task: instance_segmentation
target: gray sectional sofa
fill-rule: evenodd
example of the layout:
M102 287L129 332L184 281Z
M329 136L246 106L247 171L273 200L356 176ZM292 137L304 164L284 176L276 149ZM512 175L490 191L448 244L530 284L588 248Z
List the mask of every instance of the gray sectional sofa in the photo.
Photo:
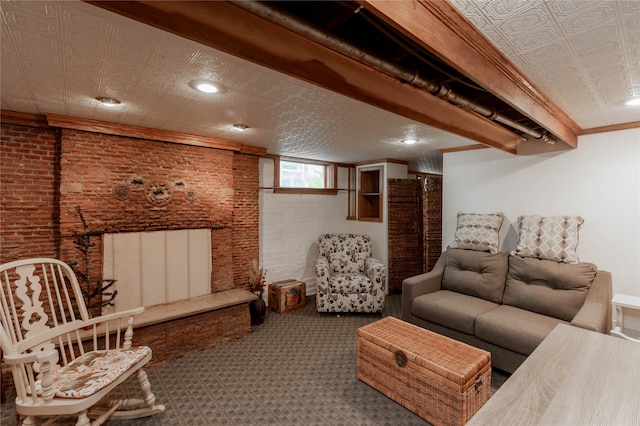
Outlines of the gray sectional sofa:
M493 367L512 373L541 342L557 324L563 323L607 334L611 328L611 305L612 281L610 272L600 270L592 263L565 263L549 260L511 255L504 251L493 254L489 252L448 248L430 272L403 280L402 293L402 319L433 331L491 352Z

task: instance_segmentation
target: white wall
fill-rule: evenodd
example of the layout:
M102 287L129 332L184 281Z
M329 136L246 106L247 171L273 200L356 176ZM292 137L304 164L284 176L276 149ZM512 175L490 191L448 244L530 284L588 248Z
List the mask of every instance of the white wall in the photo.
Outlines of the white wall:
M388 231L388 179L406 179L408 167L404 164L392 163L367 164L366 167L381 165L383 166L383 222L355 221L348 221L348 232L359 234L365 234L371 236L372 246L372 253L373 257L379 260L385 265L389 266ZM385 291L388 291L388 274L386 275Z
M513 250L517 241L516 223L518 215L581 215L585 221L581 228L577 252L581 261L594 262L600 269L611 271L613 278L613 292L640 296L640 128L579 137L578 149L554 153L525 156L515 156L493 149L448 153L444 155L443 170L443 248L452 242L455 233L457 212L490 213L500 211L505 214L505 221L500 232L503 250Z
M338 195L276 194L270 189L262 189L259 196L260 210L260 253L261 265L267 269L267 283L288 279L296 279L306 282L306 294L315 294L315 260L317 256L317 238L324 233L340 233L347 232L347 191L340 191ZM260 159L261 187L269 187L273 185L273 160Z
M374 222L347 220L347 191L340 191L336 196L324 195L275 194L271 189L261 189L259 198L260 208L260 253L261 265L267 269L267 282L271 282L287 279L298 279L305 282L307 294L315 294L315 260L317 256L317 238L324 233L342 233L346 232L366 234L372 238L373 256L388 265L387 200L387 178L407 178L407 166L393 163L382 163L384 167L384 211L383 222ZM273 183L273 161L268 159L260 159L261 187L271 187ZM339 174L339 187L346 188L346 175Z

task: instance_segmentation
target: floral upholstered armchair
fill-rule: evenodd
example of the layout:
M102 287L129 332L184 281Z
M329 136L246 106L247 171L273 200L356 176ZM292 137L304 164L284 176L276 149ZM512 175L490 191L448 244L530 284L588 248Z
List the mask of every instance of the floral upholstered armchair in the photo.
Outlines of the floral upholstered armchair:
M383 310L385 299L386 266L381 262L372 257L372 246L369 236L352 234L324 234L319 237L319 244L318 257L316 261L316 303L318 312L358 312L377 313Z

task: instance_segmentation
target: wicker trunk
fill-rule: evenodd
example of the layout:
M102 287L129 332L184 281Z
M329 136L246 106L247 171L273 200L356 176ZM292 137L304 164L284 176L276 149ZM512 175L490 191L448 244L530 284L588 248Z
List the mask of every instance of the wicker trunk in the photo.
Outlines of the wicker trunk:
M357 344L356 377L431 423L435 425L464 425L481 407L490 398L491 386L491 372L490 353L432 332L392 317L386 317L378 321L359 328L357 332Z

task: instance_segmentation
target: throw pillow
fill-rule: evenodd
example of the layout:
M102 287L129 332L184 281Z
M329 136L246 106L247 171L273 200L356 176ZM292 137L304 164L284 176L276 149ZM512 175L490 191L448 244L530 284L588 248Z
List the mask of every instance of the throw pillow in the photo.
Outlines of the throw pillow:
M516 249L510 254L525 257L531 257L565 263L575 263L579 262L576 250L580 225L585 221L581 216L556 216L548 217L533 215L531 216L522 216L518 217L519 228Z
M455 234L454 241L447 247L458 249L466 249L480 251L488 251L493 254L498 253L499 239L499 230L503 221L503 214L499 212L494 214L458 213L457 220L457 228Z
M509 259L509 266L502 303L568 321L572 320L583 305L588 291L597 273L597 268L595 264L585 262L572 264L566 264L554 261L520 257L511 255Z

